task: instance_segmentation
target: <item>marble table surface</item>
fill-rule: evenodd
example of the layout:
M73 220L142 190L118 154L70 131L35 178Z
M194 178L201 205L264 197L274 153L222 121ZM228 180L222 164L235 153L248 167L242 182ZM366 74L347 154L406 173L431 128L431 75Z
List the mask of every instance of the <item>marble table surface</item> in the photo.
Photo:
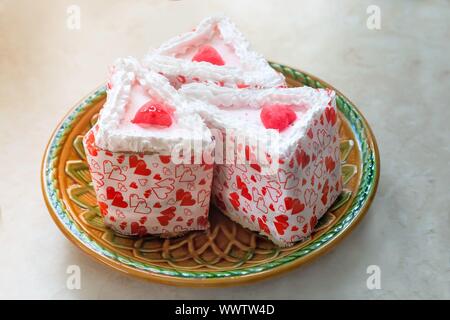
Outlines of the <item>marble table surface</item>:
M324 1L230 1L165 0L143 1L80 0L46 1L0 0L0 298L99 299L108 298L165 299L312 298L398 299L450 298L450 187L450 58L450 1L424 1ZM124 275L93 261L67 240L51 220L42 198L40 184L40 165L45 146L55 126L73 104L105 80L108 65L116 58L127 55L140 56L166 39L191 28L204 17L223 12L234 20L255 48L271 60L308 71L333 84L359 106L371 125L379 143L382 170L378 193L368 214L361 224L330 253L287 274L255 284L229 288L209 289L178 288L145 282ZM81 289L71 289L67 287L68 269L73 264L81 269ZM377 265L381 273L381 289L369 289L367 267ZM71 17L70 4L80 9L80 29L74 28ZM379 8L380 28L374 28L368 18Z

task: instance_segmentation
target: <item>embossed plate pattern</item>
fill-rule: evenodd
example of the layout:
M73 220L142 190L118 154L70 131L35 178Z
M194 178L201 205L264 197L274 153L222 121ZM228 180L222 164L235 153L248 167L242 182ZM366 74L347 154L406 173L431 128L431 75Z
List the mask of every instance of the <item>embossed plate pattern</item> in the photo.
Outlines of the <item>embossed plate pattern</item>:
M162 239L150 236L139 239L117 235L105 228L98 209L82 145L82 137L95 122L106 97L105 88L101 87L73 108L56 129L47 146L42 165L42 187L45 200L51 215L58 226L68 238L90 256L114 268L135 276L168 284L195 286L216 286L237 284L265 278L296 267L323 253L334 245L357 224L366 212L375 194L379 176L379 158L375 139L366 121L356 107L341 93L337 92L337 103L342 124L340 131L343 181L346 189L326 214L320 220L314 232L308 239L289 248L281 248L232 222L211 207L212 228L206 232L192 232L175 239ZM304 72L272 62L272 67L286 75L290 86L306 85L317 88L334 88L321 80Z

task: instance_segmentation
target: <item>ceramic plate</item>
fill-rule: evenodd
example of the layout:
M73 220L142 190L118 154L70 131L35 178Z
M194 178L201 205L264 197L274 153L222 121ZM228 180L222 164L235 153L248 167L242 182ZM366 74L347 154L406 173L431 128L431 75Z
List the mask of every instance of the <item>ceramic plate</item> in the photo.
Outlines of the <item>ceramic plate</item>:
M289 248L279 248L268 241L230 221L215 209L211 208L212 227L206 232L192 232L175 239L162 239L154 237L136 238L117 235L105 227L99 212L82 144L82 137L95 122L106 97L105 87L98 89L73 108L56 129L47 146L42 165L42 189L50 214L63 233L76 245L93 258L111 267L131 275L168 284L195 286L219 286L237 284L266 278L299 266L325 252L332 247L349 232L361 219L368 209L376 192L379 175L379 157L375 139L365 119L354 105L333 87L312 75L278 64L272 63L273 68L285 74L290 86L306 85L317 88L330 88L337 91L337 103L342 124L340 129L343 182L346 188L329 211L321 218L314 232L308 239Z

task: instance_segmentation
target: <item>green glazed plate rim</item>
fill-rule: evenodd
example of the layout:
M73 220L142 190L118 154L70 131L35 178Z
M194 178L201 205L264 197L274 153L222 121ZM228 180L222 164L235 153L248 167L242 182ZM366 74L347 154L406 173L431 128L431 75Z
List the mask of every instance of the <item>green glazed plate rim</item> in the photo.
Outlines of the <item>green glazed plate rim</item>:
M55 130L46 149L42 164L42 187L47 206L53 217L66 236L88 254L97 258L101 261L122 271L139 276L140 273L151 273L150 279L169 284L210 286L223 285L252 281L264 278L270 275L291 269L325 252L332 247L359 222L368 209L376 193L379 177L380 163L378 150L375 138L367 122L355 105L337 90L325 82L307 73L276 63L271 63L272 67L286 76L305 85L316 88L329 88L336 91L336 101L338 109L348 122L355 137L356 145L361 155L361 181L351 204L336 223L326 232L306 245L287 255L270 262L261 264L255 267L248 267L240 269L223 271L188 271L176 270L147 264L122 255L103 246L90 237L71 217L60 196L57 178L58 156L68 135L79 117L97 101L106 95L106 87L102 86L86 98L74 108L70 112Z

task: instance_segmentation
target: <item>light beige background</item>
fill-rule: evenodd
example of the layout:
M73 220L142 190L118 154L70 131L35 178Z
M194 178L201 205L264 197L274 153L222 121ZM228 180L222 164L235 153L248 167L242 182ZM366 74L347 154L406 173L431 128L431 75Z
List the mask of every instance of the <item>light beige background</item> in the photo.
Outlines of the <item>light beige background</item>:
M0 298L330 298L450 298L450 238L449 233L450 183L450 78L449 56L450 48L450 1L296 1L230 1L161 0L157 1L33 1L1 0L0 6ZM333 84L358 105L372 126L380 146L382 169L378 195L369 213L355 231L330 253L312 263L280 277L252 285L222 289L201 289L177 288L144 282L123 275L91 260L65 238L51 220L42 199L39 181L41 157L52 130L71 106L105 80L107 67L115 58L126 55L142 56L149 48L157 46L167 38L190 29L204 17L216 13L225 13L235 21L256 49L272 60L308 71ZM66 289L67 266L77 264L82 270L82 290ZM67 8L72 3L81 7L81 29L76 31L66 28ZM372 3L381 8L381 30L370 30L366 27L367 7ZM368 290L366 268L374 264L382 268L381 290Z

